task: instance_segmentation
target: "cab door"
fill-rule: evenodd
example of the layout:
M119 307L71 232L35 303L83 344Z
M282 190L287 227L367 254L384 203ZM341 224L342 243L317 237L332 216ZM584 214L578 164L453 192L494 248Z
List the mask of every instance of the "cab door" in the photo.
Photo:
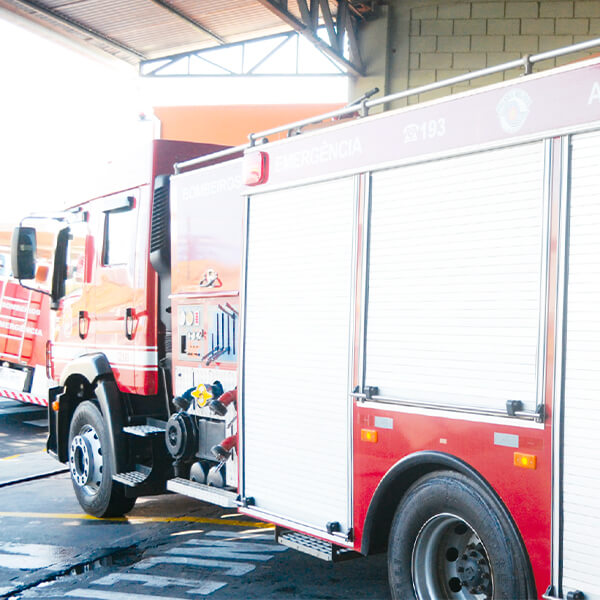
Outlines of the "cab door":
M123 391L133 393L145 393L137 372L146 370L155 359L147 345L147 341L140 323L147 322L147 304L144 300L145 277L140 276L139 255L137 245L141 197L140 189L136 188L101 199L99 206L102 216L100 221L102 243L97 259L93 307L90 316L94 333L94 345L97 351L105 353L115 374L119 388ZM147 270L144 263L144 275Z

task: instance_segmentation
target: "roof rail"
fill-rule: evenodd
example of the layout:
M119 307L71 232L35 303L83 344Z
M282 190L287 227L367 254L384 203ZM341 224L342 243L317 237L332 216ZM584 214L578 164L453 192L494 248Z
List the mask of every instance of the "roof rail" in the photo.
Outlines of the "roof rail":
M179 174L184 169L231 155L241 152L250 147L251 143L245 143L247 144L231 147L226 149L185 161L176 163L174 165L174 173Z
M370 108L380 105L438 89L454 85L496 73L522 67L525 75L531 74L533 65L542 61L600 46L600 37L558 49L532 55L526 55L521 58L461 75L392 94L372 100L364 99L358 105L359 116L367 116ZM309 118L255 133L249 134L249 142L229 149L173 165L176 173L185 168L198 165L211 160L246 150L270 135L304 127L324 120L348 115L357 112L357 104L353 103L342 108Z

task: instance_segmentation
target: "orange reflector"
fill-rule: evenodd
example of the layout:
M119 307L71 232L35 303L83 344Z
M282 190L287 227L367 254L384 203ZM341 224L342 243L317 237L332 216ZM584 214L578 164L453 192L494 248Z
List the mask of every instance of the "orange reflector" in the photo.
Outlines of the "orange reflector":
M56 400L52 402L52 409L54 412L58 412L59 410L59 402L60 401Z
M361 429L361 441L363 441L373 443L377 443L378 439L378 434L377 430L365 429Z
M244 183L248 186L254 186L265 183L268 178L268 155L266 152L256 151L252 151L244 156L243 171L244 169Z
M536 469L537 465L537 456L518 452L514 452L514 466L529 469Z

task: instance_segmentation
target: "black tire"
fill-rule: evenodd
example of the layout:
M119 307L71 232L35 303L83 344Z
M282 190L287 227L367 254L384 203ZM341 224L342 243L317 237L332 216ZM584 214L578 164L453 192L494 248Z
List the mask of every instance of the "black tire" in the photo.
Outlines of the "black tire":
M530 598L530 569L514 527L502 513L497 500L480 484L459 473L445 471L432 473L417 481L408 491L397 508L391 527L388 551L388 570L391 593L394 600L516 600Z
M70 425L68 453L72 484L79 503L86 513L96 517L113 517L122 516L133 508L136 498L126 498L120 487L113 482L112 475L111 458L112 446L109 442L107 429L101 413L95 404L86 400L80 404L75 411Z

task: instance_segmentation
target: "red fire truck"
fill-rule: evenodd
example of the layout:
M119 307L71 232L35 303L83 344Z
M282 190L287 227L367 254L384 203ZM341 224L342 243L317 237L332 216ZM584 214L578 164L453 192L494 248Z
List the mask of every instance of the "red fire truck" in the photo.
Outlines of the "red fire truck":
M11 275L10 262L10 229L0 230L0 396L23 402L46 406L50 381L46 372L46 345L50 314L48 297L37 291L24 289Z
M50 451L70 466L75 492L84 509L100 517L129 511L137 496L169 489L275 523L277 541L332 562L388 550L390 588L395 599L600 599L600 572L596 546L600 533L599 410L600 302L600 60L594 59L538 74L529 74L535 62L597 45L597 40L377 100L363 101L360 114L379 104L521 65L528 77L270 142L268 138L286 127L252 135L250 144L175 164L175 175L153 178L153 207L149 186L94 200L50 223L25 222L14 234L15 270L22 279L34 279L42 227L52 231L51 297L57 316L50 357L56 383L50 394ZM83 274L77 292L68 292L75 263ZM295 134L309 122L287 125ZM355 109L325 114L328 119Z

